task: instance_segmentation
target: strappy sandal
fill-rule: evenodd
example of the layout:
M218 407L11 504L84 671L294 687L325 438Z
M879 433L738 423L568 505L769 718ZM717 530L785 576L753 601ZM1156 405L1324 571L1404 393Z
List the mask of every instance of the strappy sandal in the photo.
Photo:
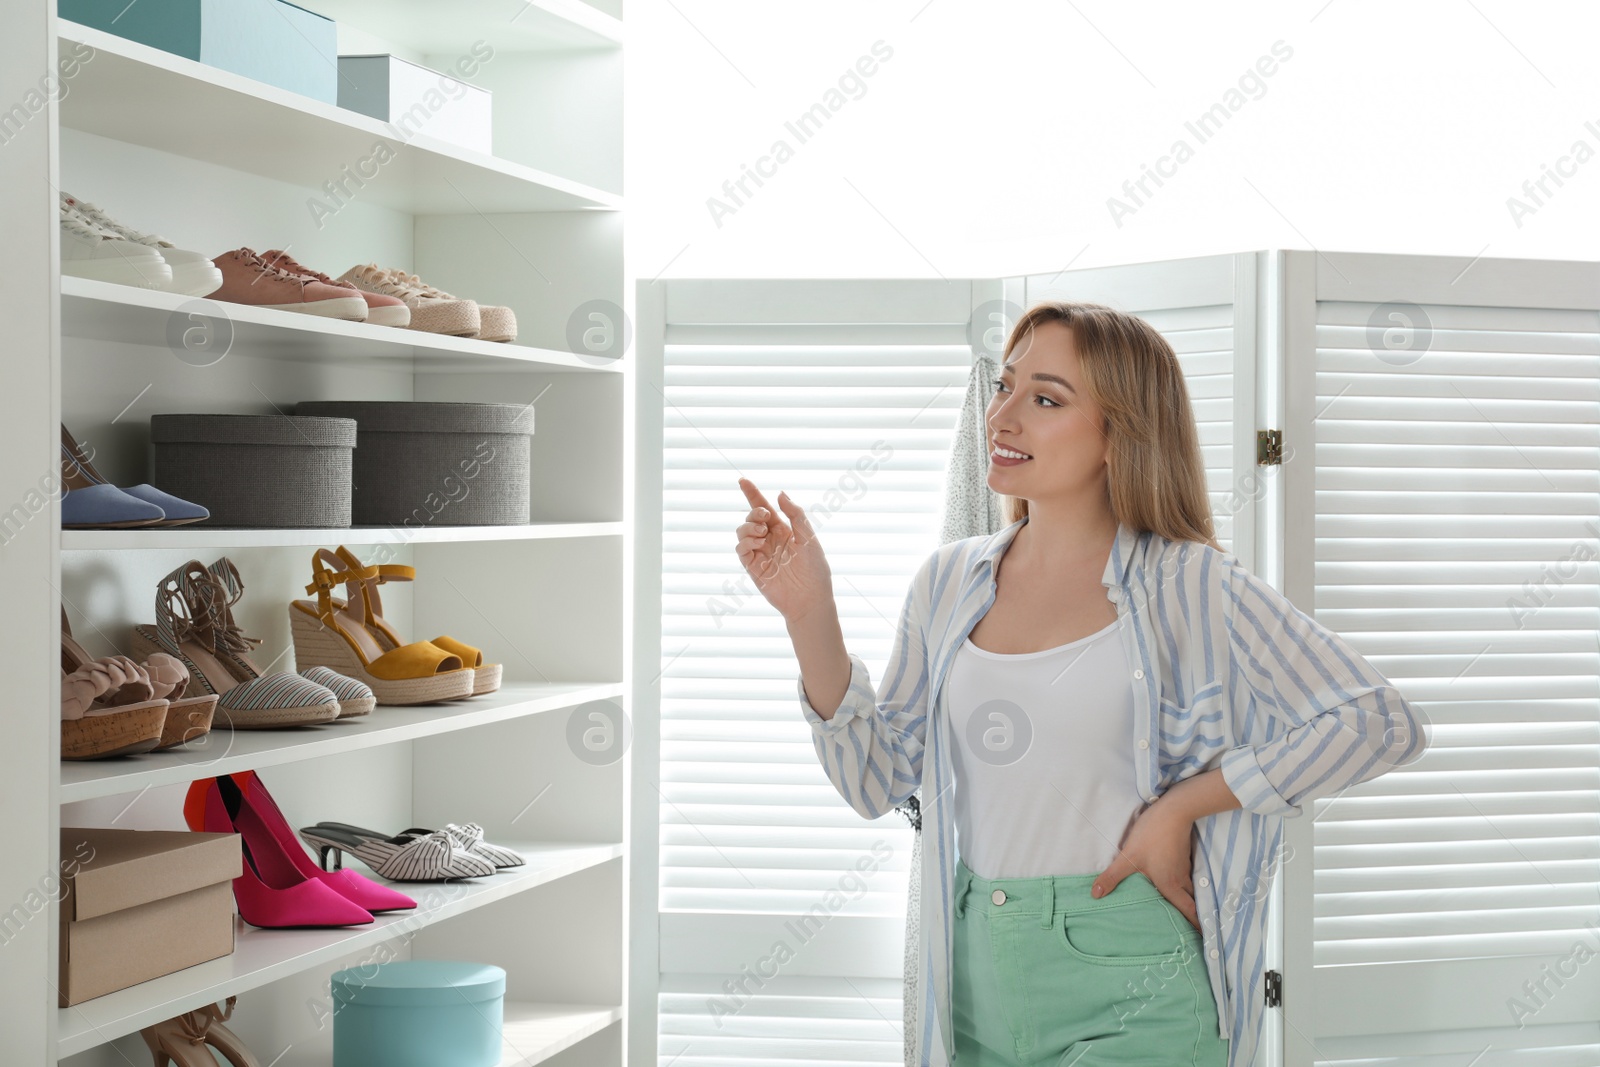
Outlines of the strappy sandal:
M305 589L317 599L291 601L289 613L297 666L322 666L355 678L372 689L380 705L409 705L441 702L472 696L475 674L460 657L429 642L382 642L353 611L363 582L377 577L377 568L349 568L345 560L324 548L312 556L313 580ZM337 605L330 593L338 584L346 584L347 600Z
M169 701L154 696L155 690L146 671L126 655L92 659L64 632L61 653L61 759L80 760L148 752L160 745Z
M375 576L360 580L362 622L384 648L399 647L403 642L397 632L383 619L380 586L390 581L414 581L415 569L408 565L382 564L368 569L346 546L340 546L335 552L348 571L363 573L375 570ZM501 685L502 663L485 663L482 651L445 634L428 642L458 657L474 674L472 696L496 691ZM353 616L354 612L334 599L335 608Z
M344 824L321 824L299 830L300 836L315 850L324 869L341 869L343 852L353 854L379 875L396 881L440 881L458 878L484 877L496 873L494 864L460 848L443 832L422 833L409 831L392 836ZM334 857L335 867L327 867L330 854Z
M169 1063L181 1067L216 1067L216 1061L209 1049L215 1048L231 1067L260 1067L259 1061L245 1048L240 1040L223 1022L231 1017L237 998L230 995L226 1001L226 1010L218 1009L214 1003L143 1029L139 1033L154 1056L154 1067L166 1067Z
M377 703L373 690L358 680L325 667L312 666L299 669L301 676L332 691L338 700L340 720L370 714ZM231 607L242 598L244 590L242 578L236 566L226 557L221 557L208 568L226 592L226 598L221 607L222 629L219 641L225 648L238 651L241 656L259 644L261 639L245 636L233 618Z
M133 644L140 654L165 653L178 659L190 673L185 696L217 695L216 724L231 729L273 728L329 722L339 715L339 701L328 688L288 672L265 673L244 655L252 639L228 634L224 620L226 593L210 571L193 559L167 575L158 588L156 598L157 625L136 625Z
M183 696L188 683L188 672L181 661L169 655L157 652L150 655L139 665L146 673L152 689L152 697L166 700L168 705L164 719L161 738L153 750L166 750L209 733L218 698L210 694L187 697ZM61 610L63 656L69 652L78 663L88 663L93 659L72 636L64 605Z

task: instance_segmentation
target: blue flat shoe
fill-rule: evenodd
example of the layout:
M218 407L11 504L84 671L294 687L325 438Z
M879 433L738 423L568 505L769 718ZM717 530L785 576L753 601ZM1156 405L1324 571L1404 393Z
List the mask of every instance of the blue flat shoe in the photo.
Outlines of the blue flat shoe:
M121 489L128 495L161 508L164 513L164 520L158 524L164 526L173 526L202 521L210 516L209 510L202 506L182 499L145 483Z
M119 490L125 494L162 510L162 518L151 524L166 527L198 522L210 517L209 511L201 505L190 502L145 483ZM63 469L70 465L90 483L105 485L111 484L94 467L90 459L63 424L62 428ZM143 525L135 523L123 525Z
M111 485L81 481L74 485L74 480L81 477L74 466L66 479L67 489L61 499L61 524L63 529L119 528L152 526L164 521L165 514L162 508L132 496Z

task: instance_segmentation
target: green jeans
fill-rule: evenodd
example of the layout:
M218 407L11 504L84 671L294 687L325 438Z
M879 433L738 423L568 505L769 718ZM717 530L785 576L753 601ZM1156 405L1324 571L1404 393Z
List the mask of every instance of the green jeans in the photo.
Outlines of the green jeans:
M1144 874L1134 872L1098 901L1089 895L1096 875L987 880L978 877L958 858L953 915L952 1012L955 1052L953 1067L1101 1067L1108 1065L1226 1067L1228 1044L1219 1032L1217 1010L1204 963L1201 934Z

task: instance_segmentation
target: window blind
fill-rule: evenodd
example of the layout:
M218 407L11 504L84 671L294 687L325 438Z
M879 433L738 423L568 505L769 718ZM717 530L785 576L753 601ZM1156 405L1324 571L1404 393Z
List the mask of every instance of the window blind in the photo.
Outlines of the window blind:
M1314 960L1318 967L1564 953L1595 919L1600 880L1600 599L1597 595L1600 495L1600 357L1594 311L1423 305L1432 332L1426 351L1374 353L1367 340L1374 303L1327 301L1318 304L1316 335L1316 616L1345 636L1424 711L1433 728L1425 758L1315 805Z
M972 363L964 325L813 323L668 325L663 355L664 459L660 810L661 1058L685 1067L717 1063L901 1062L899 972L912 835L898 814L867 823L846 806L823 774L794 694L797 665L782 619L761 596L737 559L734 530L749 509L735 481L742 474L755 482L775 508L780 488L807 510L829 560L846 644L881 678L901 604L916 568L938 543L946 466ZM866 855L885 858L859 882L842 881ZM814 932L795 921L822 904L828 927ZM781 940L798 958L779 962L771 950Z
M780 974L724 1015L708 1012L708 1001L719 998L732 1006L735 1002L702 978L664 975L659 998L660 1023L659 1062L677 1067L769 1067L853 1067L865 1064L899 1065L903 1063L901 980L884 978L785 976Z
M775 508L780 488L807 509L831 566L846 643L880 676L887 659L895 619L917 565L936 547L943 502L943 474L972 362L963 329L782 325L669 327L664 356L664 436L661 912L802 913L885 834L884 820L867 824L841 801L819 766L793 690L797 669L782 619L761 596L738 562L734 530L749 509L735 481L742 474L755 482ZM874 877L852 913L903 918L909 837L902 837L896 871ZM906 822L886 828L904 836Z

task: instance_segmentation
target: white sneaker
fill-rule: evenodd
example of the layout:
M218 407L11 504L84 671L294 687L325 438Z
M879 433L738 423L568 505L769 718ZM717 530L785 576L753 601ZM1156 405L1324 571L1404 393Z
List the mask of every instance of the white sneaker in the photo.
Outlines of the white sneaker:
M146 288L166 290L172 283L172 270L160 253L153 248L123 239L91 223L71 210L63 202L60 213L60 253L62 274Z
M160 288L187 296L206 296L217 290L223 283L223 275L210 258L201 253L177 248L173 243L158 236L137 231L119 222L94 205L61 193L62 211L74 213L88 223L113 236L153 250L168 264L172 275L171 282Z

